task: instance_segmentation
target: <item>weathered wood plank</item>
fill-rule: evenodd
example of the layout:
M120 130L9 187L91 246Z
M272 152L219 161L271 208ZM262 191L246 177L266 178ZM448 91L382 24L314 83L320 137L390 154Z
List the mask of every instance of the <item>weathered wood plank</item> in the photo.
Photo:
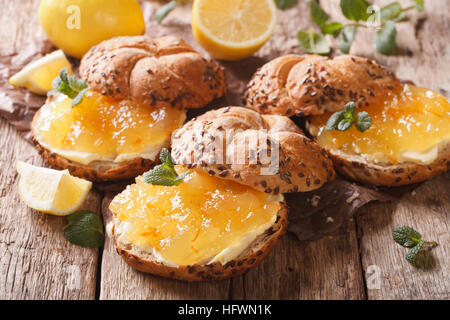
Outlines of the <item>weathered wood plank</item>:
M358 246L355 229L355 224L353 219L340 231L327 238L314 242L300 242L292 235L284 236L272 254L262 262L260 266L244 275L243 280L233 280L232 289L232 298L237 299L365 299L364 285L358 251ZM239 287L243 281L243 288Z
M20 160L39 165L43 163L34 148L23 140L12 126L6 123L5 119L0 119L0 162L2 169L0 175L0 299L94 299L98 253L96 249L86 249L72 245L65 240L61 229L66 223L64 218L41 214L28 208L20 199L17 191L18 177L15 167L16 161ZM2 10L0 17L0 36L2 40L0 44L0 54L9 54L15 51L16 46L39 33L37 9L39 4L39 0L29 1L10 1L0 0L0 6ZM92 192L83 207L100 212L100 194Z
M7 124L5 120L0 119L0 150L5 150L0 155L0 164L2 168L0 177L0 299L94 299L95 293L97 262L97 249L87 249L70 244L64 237L62 228L66 223L66 218L42 214L28 208L20 199L18 193L18 175L15 168L16 161L21 160L38 165L42 165L42 160L32 146L25 142L11 125ZM83 207L100 213L100 194L92 191Z
M425 183L397 203L387 204L375 204L363 209L357 220L361 236L361 250L362 262L365 270L370 270L370 274L366 274L368 299L450 299L450 277L449 273L450 259L449 245L450 241L449 231L450 225L450 202L448 190L450 190L450 174L447 173ZM408 249L402 247L393 241L391 232L394 228L403 225L411 226L421 233L425 240L437 241L440 245L431 251L424 269L418 269L409 264L405 259Z
M101 267L101 276L100 299L149 299L153 300L164 299L228 299L229 285L229 280L214 282L188 283L159 277L139 272L126 264L117 253L111 235L107 234L107 237L103 252ZM105 225L109 224L111 220L111 213L108 209L109 204L114 194L108 193L104 196L102 208Z

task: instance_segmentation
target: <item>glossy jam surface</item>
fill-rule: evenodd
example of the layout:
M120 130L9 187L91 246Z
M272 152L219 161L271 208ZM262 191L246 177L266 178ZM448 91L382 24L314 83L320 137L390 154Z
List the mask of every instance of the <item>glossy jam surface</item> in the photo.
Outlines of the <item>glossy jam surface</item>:
M137 104L130 101L117 101L94 92L88 92L82 103L74 107L71 106L72 100L61 96L42 107L38 121L38 130L43 139L53 148L94 153L104 155L115 155L141 152L150 146L160 144L170 137L171 132L181 126L185 118L185 111L172 108L156 108Z
M192 171L179 186L156 186L143 182L139 176L134 184L129 186L121 193L114 198L110 205L110 209L120 220L129 222L130 226L125 235L127 240L143 249L148 250L153 248L158 251L165 260L180 265L190 265L201 262L205 263L225 249L237 244L248 233L259 229L274 219L281 206L279 202L269 202L269 195L231 181L212 177L200 171ZM177 173L185 172L184 168L176 166Z
M380 97L378 103L356 109L357 112L366 111L370 114L372 121L371 127L365 132L358 131L354 125L348 131L329 131L324 128L330 115L316 116L311 119L312 126L320 130L317 137L319 144L331 148L343 150L347 153L370 155L376 160L387 160L393 163L397 163L403 153L411 151L423 151L434 147L441 141L450 138L450 103L441 95L429 89L404 84L384 97Z

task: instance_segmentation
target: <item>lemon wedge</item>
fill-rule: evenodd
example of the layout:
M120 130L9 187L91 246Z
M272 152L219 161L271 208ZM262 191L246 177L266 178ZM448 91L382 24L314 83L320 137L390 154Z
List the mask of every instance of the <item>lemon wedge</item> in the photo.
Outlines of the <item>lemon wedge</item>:
M67 170L60 171L31 165L21 161L17 161L17 170L20 176L19 187L19 194L23 201L30 207L36 210L47 213L60 216L68 215L78 210L85 200L92 186L92 182L86 180L71 176Z
M70 63L67 59L62 50L57 50L39 59L28 64L19 72L9 79L10 84L16 87L24 87L37 94L41 95L45 95L48 91L52 90L52 80L58 76L60 70L65 67L68 70L69 74L72 74Z
M276 24L277 11L273 0L195 0L193 7L192 29L196 40L215 58L223 60L238 60L250 56L255 52L269 39L273 32Z

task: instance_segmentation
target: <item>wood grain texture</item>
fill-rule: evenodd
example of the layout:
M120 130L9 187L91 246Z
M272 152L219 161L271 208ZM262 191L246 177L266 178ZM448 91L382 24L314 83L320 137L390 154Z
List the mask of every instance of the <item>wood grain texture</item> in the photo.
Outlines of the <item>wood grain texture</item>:
M328 237L315 242L300 242L292 235L286 235L271 255L267 258L255 269L251 270L240 279L233 279L231 297L237 299L365 299L364 285L358 251L358 244L355 229L355 224L352 219L338 232Z
M28 208L20 199L18 193L18 182L19 178L15 166L17 160L22 160L35 165L42 165L42 161L32 146L24 142L14 128L2 120L0 124L0 150L7 150L0 154L0 165L2 169L0 179L0 299L93 299L95 295L95 287L97 264L97 249L87 249L70 244L64 237L62 229L66 222L66 218L42 214ZM100 194L92 191L83 207L100 213Z
M0 299L95 299L97 262L98 254L97 249L87 249L70 244L64 237L62 227L67 223L65 218L42 214L28 208L20 199L17 191L18 179L15 166L17 160L21 160L37 165L43 165L43 162L33 147L22 139L13 127L0 119L0 164L2 169L0 175ZM0 38L0 55L14 53L16 46L42 33L38 27L37 9L39 1L2 1L0 3L2 10L0 17ZM100 194L92 191L83 207L100 213Z
M367 289L368 299L450 299L450 278L449 274L450 258L449 246L450 242L449 230L450 226L450 202L448 190L450 190L450 174L447 173L425 183L410 194L404 196L402 200L396 203L370 205L362 209L357 221L361 238L361 252L363 267L366 271ZM420 232L425 240L438 242L439 246L429 252L423 268L415 268L405 260L408 249L402 247L392 240L392 229L403 225L410 226Z

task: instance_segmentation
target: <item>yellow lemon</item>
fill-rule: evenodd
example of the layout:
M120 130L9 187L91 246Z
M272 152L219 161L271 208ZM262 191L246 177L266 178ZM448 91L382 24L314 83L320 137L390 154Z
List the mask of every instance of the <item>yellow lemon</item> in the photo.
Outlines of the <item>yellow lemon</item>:
M86 180L71 176L67 170L60 171L31 165L18 160L17 166L17 170L20 176L19 187L19 194L23 201L30 207L36 210L50 214L62 216L70 214L79 209L85 200L92 186L92 182Z
M16 87L24 87L37 94L44 95L49 91L52 90L52 80L58 76L59 72L62 68L67 68L69 74L72 74L70 62L67 59L62 50L57 50L39 59L34 61L27 65L19 72L9 79L10 84Z
M116 36L133 35L140 35L144 33L145 29L145 25L143 15L138 1L134 0L41 0L39 11L40 21L41 25L52 42L68 54L77 58L81 58L90 48L103 40L109 39Z
M194 0L192 24L193 33L197 41L215 58L225 60L236 60L245 58L251 55L259 49L271 36L275 28L277 11L273 0Z

